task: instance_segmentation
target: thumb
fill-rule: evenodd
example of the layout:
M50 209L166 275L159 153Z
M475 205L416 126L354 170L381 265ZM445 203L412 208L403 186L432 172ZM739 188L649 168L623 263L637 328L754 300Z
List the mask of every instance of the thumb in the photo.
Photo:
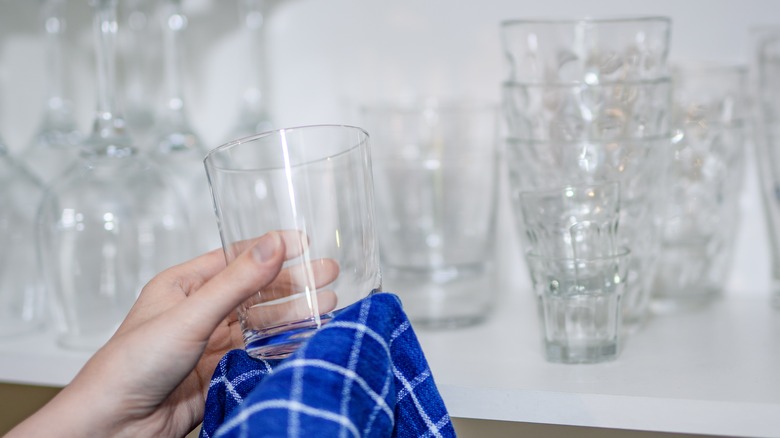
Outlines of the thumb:
M286 251L284 241L278 232L270 232L257 239L253 245L228 264L226 268L212 278L194 293L189 296L176 310L184 313L181 320L184 324L188 324L192 334L207 339L218 325L241 303L255 293L271 283L280 271L285 258Z

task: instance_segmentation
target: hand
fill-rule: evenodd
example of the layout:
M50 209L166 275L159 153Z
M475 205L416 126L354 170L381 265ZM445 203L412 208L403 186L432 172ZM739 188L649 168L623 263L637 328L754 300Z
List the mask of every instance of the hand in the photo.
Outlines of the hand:
M146 285L125 320L111 339L87 363L70 384L45 406L10 432L8 437L23 436L183 436L201 422L210 378L219 360L230 349L243 347L243 338L233 310L250 296L263 296L263 290L270 289L280 296L296 293L296 267L282 269L283 261L300 256L306 247L305 238L296 231L270 232L257 240L226 267L222 250L216 250L162 272ZM333 281L338 276L338 266L333 260L315 264L315 283L318 288ZM277 305L278 317L299 312L301 300L291 300L287 306ZM335 295L320 301L322 312L330 311L335 304ZM317 295L329 297L327 290Z

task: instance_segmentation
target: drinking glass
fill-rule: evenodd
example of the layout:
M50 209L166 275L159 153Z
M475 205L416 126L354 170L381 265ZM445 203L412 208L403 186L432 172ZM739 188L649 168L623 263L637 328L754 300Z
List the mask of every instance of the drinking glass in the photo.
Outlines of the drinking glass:
M202 161L207 152L201 140L190 123L183 91L184 75L181 41L188 26L188 19L181 9L181 0L165 0L161 5L159 17L163 47L164 103L157 114L154 130L153 147L150 152L151 157L166 175L170 176L186 205L190 224L195 233L195 239L192 256L220 247L218 230L213 218L213 208L207 180L203 168Z
M612 82L595 84L573 83L531 83L505 82L502 88L504 112L510 136L523 139L568 141L577 140L611 140L652 137L670 133L672 83L668 77L649 80Z
M288 355L343 309L381 288L378 242L375 231L370 150L366 132L356 127L323 125L280 129L230 142L209 152L205 162L226 259L229 264L255 239L271 231L280 232L284 237L288 257L279 276L270 286L259 291L238 307L237 311L248 355L260 358L280 358Z
M620 232L618 236L618 245L631 251L628 273L632 278L627 282L626 291L622 300L624 328L634 330L641 326L646 317L660 249L661 223L664 200L668 189L665 178L671 153L671 139L667 136L601 141L590 140L568 141L545 141L523 140L511 138L507 140L507 157L510 193L513 203L517 205L521 192L616 181L620 183ZM515 208L515 222L521 237L525 234L521 218Z
M622 324L621 301L628 279L627 270L630 251L622 250L615 255L589 259L549 257L529 253L526 257L534 290L536 295L545 356L548 361L559 363L595 363L613 360L619 355L621 347Z
M743 66L714 63L689 64L677 65L673 70L674 88L674 115L675 137L671 164L668 176L670 189L665 201L659 265L653 289L653 310L663 312L702 307L720 295L728 273L734 245L734 230L738 229L740 208L739 203L743 180L748 117L747 96L747 70Z
M60 345L67 348L95 350L107 340L125 316L142 286L161 270L183 261L191 254L189 247L193 239L182 201L159 169L140 154L124 131L124 123L115 106L115 50L117 0L95 0L90 3L94 9L93 27L96 45L98 101L92 132L82 146L82 153L78 161L52 182L44 193L37 219L39 240L38 249L42 272L48 288L57 299L57 311L64 322L64 332L59 340Z
M35 251L35 215L43 189L41 183L27 170L23 164L10 156L1 138L0 141L0 213L0 290L0 337L14 336L41 328L47 322L45 288L39 274Z
M385 288L398 294L410 319L418 326L432 328L471 325L485 320L494 306L497 296L495 248L498 186L498 106L491 103L468 100L448 101L429 99L406 105L390 103L367 105L362 108L363 123L372 136L378 219Z
M20 159L35 176L45 184L60 174L77 159L80 144L83 137L77 126L71 101L66 95L67 76L63 67L65 55L64 38L66 27L65 12L68 0L43 0L41 3L42 23L46 38L45 63L46 98L42 118L31 140L21 154Z
M545 190L522 192L514 200L514 206L517 216L522 218L525 241L523 246L527 252L546 257L564 259L592 259L615 254L619 240L618 227L620 216L620 186L618 181L610 181L603 183L598 183Z
M632 81L658 78L666 75L666 62L668 57L671 31L671 21L668 17L639 16L633 17L532 20L515 19L503 21L500 25L501 40L509 70L508 79L513 82L532 83L574 83L579 82L591 85L608 82Z
M622 197L620 245L630 250L627 289L622 301L624 326L632 330L641 327L646 315L660 247L661 202L668 188L664 180L671 156L671 104L672 93L667 65L671 23L669 17L643 17L591 18L551 20L508 20L501 23L501 40L509 71L503 94L506 120L509 133L508 162L511 191L516 192L604 181L620 181Z

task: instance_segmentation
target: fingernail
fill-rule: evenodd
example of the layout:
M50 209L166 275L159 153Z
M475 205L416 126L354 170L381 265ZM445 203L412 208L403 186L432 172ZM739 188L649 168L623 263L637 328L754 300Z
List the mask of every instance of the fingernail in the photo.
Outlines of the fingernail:
M252 249L253 257L259 262L264 263L271 259L278 249L281 242L279 234L275 232L270 232L261 237Z

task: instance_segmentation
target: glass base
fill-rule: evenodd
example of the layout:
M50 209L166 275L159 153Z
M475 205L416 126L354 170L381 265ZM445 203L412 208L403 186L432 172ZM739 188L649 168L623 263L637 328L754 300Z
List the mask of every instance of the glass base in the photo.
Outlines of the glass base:
M262 330L244 330L245 348L249 356L258 359L283 359L288 357L298 349L300 345L311 337L323 326L344 309L338 310L321 316L318 322L314 319L295 322Z
M404 268L386 267L383 271L383 285L386 290L397 295L402 301L404 310L415 328L434 329L448 329L472 326L484 322L491 312L497 295L493 269L489 262L481 264L449 266L438 268Z
M591 343L561 343L545 342L545 354L546 358L549 362L569 364L584 364L605 362L613 360L617 358L619 351L618 343L616 339L614 342Z

